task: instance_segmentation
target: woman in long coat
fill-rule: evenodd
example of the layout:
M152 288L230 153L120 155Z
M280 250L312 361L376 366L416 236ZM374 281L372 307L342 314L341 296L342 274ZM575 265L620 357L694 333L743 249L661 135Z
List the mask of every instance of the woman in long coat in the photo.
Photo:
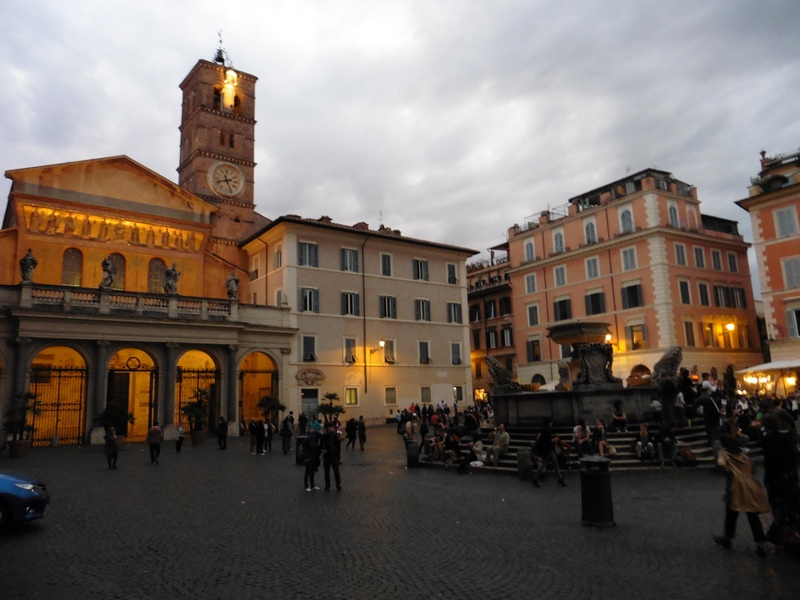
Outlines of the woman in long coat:
M723 449L718 453L717 464L726 472L727 482L724 497L725 505L725 515L724 536L713 536L714 542L729 549L735 536L739 512L745 512L757 547L757 554L762 557L766 557L766 540L759 514L769 512L770 509L766 494L761 486L753 477L751 461L738 445L730 434L724 434L719 438Z

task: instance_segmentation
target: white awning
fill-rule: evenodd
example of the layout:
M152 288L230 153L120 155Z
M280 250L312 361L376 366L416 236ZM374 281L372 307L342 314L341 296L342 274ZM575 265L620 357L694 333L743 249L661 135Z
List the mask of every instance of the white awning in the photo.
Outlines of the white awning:
M772 371L800 370L800 359L796 360L789 360L775 361L757 365L736 371L739 374L754 373Z

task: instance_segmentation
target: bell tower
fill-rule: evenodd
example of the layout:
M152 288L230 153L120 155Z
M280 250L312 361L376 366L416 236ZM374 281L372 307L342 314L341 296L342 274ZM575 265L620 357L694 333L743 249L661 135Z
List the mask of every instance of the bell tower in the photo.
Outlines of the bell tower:
M199 60L180 85L183 94L180 133L179 185L219 207L214 234L228 240L240 240L266 220L254 211L254 169L255 87L257 77L235 69L220 41L220 46L216 51L213 61Z

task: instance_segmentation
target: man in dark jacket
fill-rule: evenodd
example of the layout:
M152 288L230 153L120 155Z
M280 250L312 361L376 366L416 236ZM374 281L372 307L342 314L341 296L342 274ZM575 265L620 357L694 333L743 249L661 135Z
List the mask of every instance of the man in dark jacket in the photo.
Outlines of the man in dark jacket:
M326 433L322 436L321 445L321 450L323 457L324 474L326 491L330 489L330 471L333 470L337 492L342 490L339 467L340 463L341 445L341 440L333 422L330 421L326 423Z

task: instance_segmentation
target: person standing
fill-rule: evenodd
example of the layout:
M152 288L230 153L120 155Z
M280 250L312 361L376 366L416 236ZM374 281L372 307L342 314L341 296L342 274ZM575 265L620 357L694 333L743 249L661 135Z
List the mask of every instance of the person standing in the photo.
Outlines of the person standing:
M303 443L303 454L305 470L304 477L304 485L305 491L309 492L320 489L315 483L315 474L319 466L320 440L320 435L319 431L320 427L318 423L314 423L308 432Z
M358 438L360 446L360 450L363 451L366 440L366 426L363 415L361 415L357 424L357 430Z
M147 442L149 445L151 464L158 464L160 456L161 443L163 440L163 431L160 427L158 421L154 421L152 427L148 430L146 438Z
M219 421L217 432L218 444L220 450L226 450L227 446L228 424L224 417L220 416Z
M280 434L282 438L282 446L283 454L286 455L290 453L291 449L292 427L291 423L286 417L283 422Z
M267 419L265 426L265 445L267 450L271 452L273 435L275 431L275 427L272 422L271 419Z
M357 427L355 419L351 417L347 422L345 426L345 434L347 438L346 449L352 447L354 450L357 436Z
M780 431L780 423L774 414L769 414L763 418L763 425L766 432L762 441L764 461L764 482L773 515L773 522L767 533L767 539L779 547L789 551L800 552L800 481L798 477L798 457L797 446L791 433Z
M248 427L250 454L253 455L256 453L257 440L258 426L254 417L252 417L250 423Z
M118 450L116 438L115 428L109 425L105 428L104 439L104 454L106 455L109 469L117 469L116 465L118 454Z
M181 453L182 447L185 437L185 430L179 422L177 429L176 449L176 453Z
M715 543L729 549L735 536L739 512L745 512L754 540L757 545L757 553L761 558L766 556L766 540L759 514L769 512L770 508L766 494L761 486L753 477L751 461L729 434L724 434L719 438L722 446L717 458L717 465L726 472L725 509L724 536L712 536Z
M266 437L266 428L263 420L259 420L255 427L255 451L257 455L263 456L265 453L264 449Z
M661 400L663 417L663 421L667 423L671 427L675 425L675 410L678 388L668 373L663 372L661 377L660 386Z
M326 432L323 436L321 442L321 448L323 459L325 483L325 490L330 490L330 471L333 470L337 492L342 490L340 472L339 468L341 451L341 440L338 432L336 431L334 422L328 421L326 424Z
M539 465L532 479L532 483L536 488L540 487L539 482L540 477L545 471L549 463L552 463L558 479L558 485L562 487L566 486L555 451L555 446L560 439L552 433L552 423L549 419L545 419L542 430L532 445L532 451L540 460Z

